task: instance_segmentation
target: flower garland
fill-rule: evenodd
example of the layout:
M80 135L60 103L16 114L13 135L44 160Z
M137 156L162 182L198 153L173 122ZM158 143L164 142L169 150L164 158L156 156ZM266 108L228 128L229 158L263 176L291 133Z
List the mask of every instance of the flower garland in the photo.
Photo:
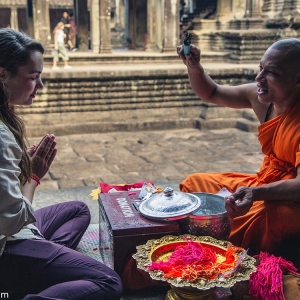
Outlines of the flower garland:
M177 246L167 261L161 261L153 262L147 267L151 270L163 271L165 278L180 278L192 282L196 282L202 279L209 280L217 279L218 277L226 272L231 271L236 267L237 257L236 253L241 250L241 248L228 245L225 255L225 259L218 259L217 253L210 247L194 241L188 239L186 244Z

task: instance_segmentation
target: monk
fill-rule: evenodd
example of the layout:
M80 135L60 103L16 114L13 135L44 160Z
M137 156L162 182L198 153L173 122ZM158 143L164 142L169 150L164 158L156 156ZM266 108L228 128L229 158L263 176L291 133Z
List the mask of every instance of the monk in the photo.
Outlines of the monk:
M235 245L248 249L251 255L257 254L261 251L273 253L284 240L296 237L300 239L300 100L300 40L292 38L277 41L266 50L259 64L259 72L255 79L256 83L245 84L237 86L222 86L213 81L205 72L200 62L201 52L197 47L191 45L190 54L183 56L183 46L177 47L177 53L187 68L189 78L192 89L203 101L237 109L242 108L252 108L260 123L258 127L258 137L264 156L259 172L255 174L223 173L198 173L189 175L180 185L180 190L186 192L203 192L216 193L221 189L225 187L233 194L225 199L225 206L228 214L232 219L232 229L228 240Z

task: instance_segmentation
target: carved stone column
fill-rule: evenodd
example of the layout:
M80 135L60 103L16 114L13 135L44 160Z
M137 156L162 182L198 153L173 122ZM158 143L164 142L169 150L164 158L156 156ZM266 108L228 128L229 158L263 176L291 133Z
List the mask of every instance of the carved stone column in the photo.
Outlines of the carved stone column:
M300 0L296 0L292 1L290 0L286 0L284 4L284 8L283 9L284 15L291 14L296 15L300 13Z
M43 44L47 47L47 45L50 45L51 39L50 29L49 6L49 0L30 0L32 1L27 1L27 3L29 22L30 35Z
M245 5L245 15L243 15L247 18L256 18L261 17L261 9L260 0L246 0Z
M162 51L163 53L163 41L164 31L163 33L164 16L163 12L164 10L163 1L159 0L156 0L156 11L157 9L156 16L156 45L161 53Z
M110 20L110 0L101 0L99 1L100 7L99 5L100 19L100 53L110 53L112 52L111 41Z
M264 0L262 8L262 11L264 15L268 15L266 16L273 18L271 17L275 16L276 12L276 3L275 5L276 0Z
M295 4L294 2L295 7L296 8L294 8L296 12L300 14L300 0L295 0Z
M155 48L156 44L155 40L156 26L156 5L155 0L147 0L147 35L146 51L153 51Z
M217 10L216 15L217 19L221 19L230 17L232 13L232 5L231 0L218 0L217 3Z
M74 8L76 20L78 35L77 33L78 39L79 49L82 50L87 50L88 48L89 27L89 17L87 4L87 0L74 0Z
M124 36L124 43L126 46L127 42L127 38L131 37L130 36L129 25L129 0L124 0L124 25L125 29Z
M261 16L261 0L252 0L252 18L260 18Z
M245 12L244 17L246 18L250 18L251 16L252 11L251 8L252 0L245 0Z
M176 48L179 43L179 1L177 0L165 0L164 27L164 47L163 51L166 52L170 51L176 53Z
M10 24L11 28L18 31L19 29L18 23L17 6L14 4L12 4L10 8L11 8Z
M118 0L116 0L116 25L122 27L124 27L125 21L124 22L125 14L125 6L124 1Z
M100 45L100 32L99 5L99 0L91 0L90 5L90 10L91 30L92 53L99 53Z

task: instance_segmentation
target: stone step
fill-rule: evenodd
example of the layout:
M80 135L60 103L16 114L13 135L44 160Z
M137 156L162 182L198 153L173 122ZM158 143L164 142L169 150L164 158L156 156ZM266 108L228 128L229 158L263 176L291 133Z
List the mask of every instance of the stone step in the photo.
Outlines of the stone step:
M29 108L29 107L22 110L23 114L47 113L72 112L102 111L127 110L146 109L151 108L155 108L159 109L171 107L175 108L178 107L194 107L202 105L198 98L195 95L192 100L188 98L183 99L179 96L166 99L168 98L156 97L146 98L144 103L140 101L140 97L136 102L132 98L130 102L124 103L119 103L114 101L105 103L101 103L101 102L97 100L92 101L87 101L80 104L78 102L66 101L64 105L55 103L54 102L53 106L49 105L44 105L39 106L38 104Z
M119 53L116 49L110 54L97 54L90 52L68 52L69 59L70 65L74 66L107 65L118 65L141 64L168 64L181 63L176 52L176 48L174 48L174 52L168 53L151 52L141 51L127 50L121 49ZM227 53L221 53L217 51L210 51L206 52L204 50L201 54L202 58L201 57L202 62L225 62L224 58L229 54ZM44 57L44 66L51 66L53 61L53 54L46 54ZM63 63L61 58L58 66Z
M72 134L99 133L114 132L129 132L151 130L162 130L175 129L190 128L207 129L211 130L213 129L236 128L244 131L251 132L257 131L257 126L260 124L256 121L251 121L244 118L224 118L210 119L206 120L201 118L174 118L172 119L159 119L155 120L151 119L143 121L135 120L129 120L126 122L87 122L83 124L57 124L51 125L27 126L27 132L30 137L38 137L43 135L47 132L51 132L57 136L62 136Z
M256 132L259 125L259 123L256 119L255 121L248 120L244 118L236 118L238 119L230 118L220 118L218 119L210 119L206 120L200 119L198 120L200 124L197 128L208 129L210 130L214 129L231 128L235 128L248 132Z

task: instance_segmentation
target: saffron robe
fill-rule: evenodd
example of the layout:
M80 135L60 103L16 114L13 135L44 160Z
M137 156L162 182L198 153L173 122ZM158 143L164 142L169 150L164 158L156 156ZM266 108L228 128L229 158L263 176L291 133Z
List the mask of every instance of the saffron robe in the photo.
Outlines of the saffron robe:
M258 174L226 173L197 173L189 175L180 185L180 190L184 192L203 192L216 193L225 186L231 193L234 193L238 187L243 186L250 187L259 186L281 180L291 179L296 177L296 168L300 162L300 101L294 101L288 108L285 113L258 126L258 139L261 145L263 154L265 155ZM296 236L300 237L300 202L286 201L287 200L267 202L262 199L259 201L255 201L247 214L233 219L231 232L228 240L235 245L248 249L250 254L257 254L261 251L265 251L270 253L274 252L284 239L292 238Z

